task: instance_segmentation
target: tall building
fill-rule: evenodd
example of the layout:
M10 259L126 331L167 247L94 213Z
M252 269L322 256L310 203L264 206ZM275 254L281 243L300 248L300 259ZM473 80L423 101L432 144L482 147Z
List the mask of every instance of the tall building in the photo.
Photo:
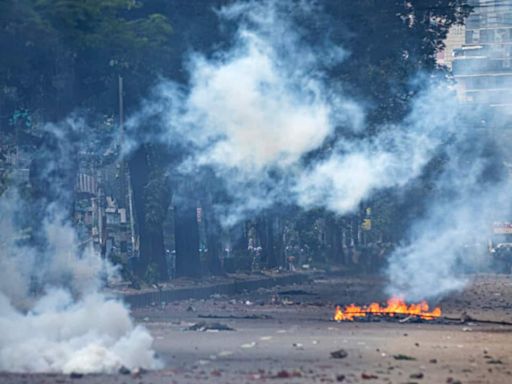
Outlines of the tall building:
M455 57L454 55L454 51L459 48L463 46L465 42L465 25L453 25L450 29L447 37L444 42L445 43L445 47L442 51L438 53L437 58L437 63L443 65L444 65L450 69L452 69L452 63Z
M469 0L470 5L475 8L466 21L465 28L464 44L459 48L454 49L454 56L452 64L452 70L458 85L459 93L462 102L481 104L497 108L504 112L508 111L512 105L512 0Z

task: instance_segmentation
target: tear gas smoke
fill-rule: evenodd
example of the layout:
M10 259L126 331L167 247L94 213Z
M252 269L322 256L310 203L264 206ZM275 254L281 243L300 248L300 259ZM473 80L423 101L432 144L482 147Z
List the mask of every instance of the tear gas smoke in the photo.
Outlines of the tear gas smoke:
M90 293L77 300L73 298L67 290L48 290L42 298L35 302L29 311L24 313L14 307L6 295L0 294L0 325L3 331L0 337L0 370L16 372L61 372L65 373L78 372L84 373L103 372L115 373L122 366L133 368L140 367L153 368L157 367L152 349L152 338L147 330L139 326L135 327L130 319L128 311L121 302L106 297L98 293Z
M178 171L190 176L207 166L221 180L231 199L229 204L219 203L217 208L224 225L229 226L277 203L296 205L306 208L323 207L341 215L355 211L361 202L366 201L378 190L404 187L423 174L426 165L446 151L446 169L435 183L436 201L429 201L427 212L412 225L404 244L392 255L387 273L392 283L388 291L410 298L431 298L461 287L464 281L454 276L461 262L460 251L469 240L486 236L488 223L494 220L496 201L505 204L503 179L485 181L487 155L483 153L482 143L488 139L486 131L478 131L474 128L486 115L485 111L471 110L458 102L450 83L419 74L415 85L423 84L406 118L399 124L380 127L375 135L366 135L364 106L351 99L335 81L327 76L326 70L343 62L349 53L326 39L325 44L309 45L302 29L295 21L298 16L313 19L317 11L312 2L296 2L248 1L225 7L217 11L221 22L236 26L231 46L210 56L197 53L191 55L187 63L190 80L187 87L167 80L157 88L156 94L129 123L133 137L141 138L141 128L148 119L160 120L162 129L156 136L142 138L186 147L188 155ZM498 209L508 211L508 203ZM315 151L323 152L323 156L314 156Z
M325 69L340 62L345 56L343 49L332 44L312 48L301 39L301 30L293 22L287 2L244 2L218 11L221 19L227 22L238 21L238 29L232 47L209 58L196 53L189 59L190 84L188 90L171 82L165 82L158 87L156 100L149 101L140 113L134 116L129 124L134 131L147 119L156 115L163 120L163 133L155 139L174 145L181 143L193 152L181 165L181 172L191 174L203 166L210 167L225 184L226 189L233 199L231 205L220 207L225 226L234 223L277 202L300 205L307 208L326 207L341 215L352 212L375 191L382 188L401 186L418 176L431 158L457 118L457 108L448 88L441 84L433 84L420 95L411 113L402 124L383 128L377 136L358 135L365 131L364 109L345 94L339 85L327 78ZM322 149L327 150L328 156L320 160L305 159L309 154ZM306 6L299 11L307 13L312 10Z
M134 325L130 318L128 309L118 300L100 292L104 279L116 278L116 269L89 246L82 246L68 218L66 209L71 190L65 188L66 180L72 170L70 166L72 160L69 156L78 144L71 139L79 127L76 121L70 120L63 124L45 126L46 141L53 144L42 146L37 155L40 179L50 186L36 201L31 203L19 195L13 187L0 197L0 326L0 370L15 372L83 372L115 372L122 366L130 368L155 368L159 366L152 350L152 337L146 329ZM31 234L25 231L27 220L33 220ZM37 240L28 242L28 236Z
M496 221L506 221L512 207L509 196L511 184L503 163L503 158L486 131L479 129L469 122L481 121L481 117L488 113L478 110L469 120L458 125L460 130L449 144L443 146L446 156L442 174L434 181L435 198L429 204L429 208L425 215L416 219L413 223L408 234L407 243L397 249L391 256L387 273L391 282L387 292L416 300L422 298L439 298L448 292L462 288L467 281L463 271L478 271L489 269L490 259L487 252L487 241L492 235L492 223ZM459 106L458 110L462 120L464 108ZM505 117L498 125L509 120Z
M404 187L423 174L426 165L441 154L444 164L432 187L435 192L426 212L413 223L405 241L392 255L387 272L391 282L389 292L413 299L437 297L464 284L456 272L469 261L461 253L465 245L488 234L488 225L501 212L510 212L508 179L493 172L500 160L498 155L488 156L488 132L476 130L474 124L488 117L485 111L469 111L458 103L448 84L423 79L424 85L403 122L378 129L375 135L366 135L364 107L348 96L338 84L328 77L327 70L342 63L349 53L326 39L324 44L309 45L302 29L293 21L299 17L312 17L317 9L308 2L246 1L222 8L218 12L221 22L237 25L231 46L208 57L200 53L192 54L187 64L190 80L187 87L167 80L157 88L155 98L148 101L128 123L132 148L142 140L163 142L187 148L189 154L179 167L180 174L191 175L203 168L211 169L231 198L230 203L216 206L225 225L230 225L277 203L297 205L307 208L322 207L341 215L352 212L378 190ZM38 372L114 372L119 366L155 368L159 365L151 349L152 339L147 330L133 325L128 311L121 303L100 293L101 275L110 275L112 268L90 249L82 250L64 212L70 200L68 175L73 173L69 158L75 151L72 125L47 127L58 140L41 152L40 180L45 180L48 187L39 202L39 246L24 245L21 220L32 207L25 208L14 192L5 193L0 199L0 370ZM161 131L151 136L140 128L153 119L162 122ZM493 121L496 126L504 125L509 120ZM34 299L34 289L41 293Z
M149 118L156 116L164 121L164 133L156 138L172 145L180 143L193 151L193 155L181 164L181 172L189 174L204 166L210 167L225 184L233 200L232 205L218 207L226 226L239 220L243 217L267 207L277 200L289 200L288 179L293 179L301 171L303 155L321 147L334 133L335 128L356 133L362 129L364 116L360 107L333 87L327 87L323 68L328 68L340 62L346 54L341 48L328 43L314 47L302 43L302 30L288 17L283 17L285 12L294 15L312 12L304 1L301 8L287 2L240 2L232 6L223 8L217 12L222 21L239 25L232 47L209 58L198 53L191 56L187 65L190 76L190 85L187 89L172 82L164 82L157 89L157 100L150 101L127 124L133 132Z

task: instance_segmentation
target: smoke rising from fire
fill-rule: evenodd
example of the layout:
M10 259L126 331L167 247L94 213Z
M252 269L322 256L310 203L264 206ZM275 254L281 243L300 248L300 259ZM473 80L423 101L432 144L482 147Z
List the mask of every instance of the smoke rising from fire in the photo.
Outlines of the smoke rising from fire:
M131 131L140 138L141 132L136 130L149 118L162 121L162 133L144 140L155 140L187 148L188 155L181 165L180 173L191 176L205 167L212 170L230 196L230 203L218 203L217 210L224 224L229 226L277 203L296 205L306 208L326 208L340 215L353 212L375 193L384 189L404 189L425 172L425 167L441 158L443 170L433 183L433 200L426 203L427 209L412 225L403 244L392 255L387 273L391 282L389 292L408 298L433 298L463 286L464 280L456 276L465 264L483 265L483 261L461 257L467 245L485 237L489 232L488 223L496 219L496 211L505 212L510 208L505 199L506 183L501 176L492 178L493 169L502 167L497 153L490 155L486 151L491 145L487 131L475 129L488 115L484 110L472 110L459 103L450 82L419 73L414 87L422 84L409 113L401 123L380 127L375 135L366 135L365 107L349 96L338 83L327 75L328 69L343 62L350 53L325 38L323 44L311 45L304 37L305 32L295 20L298 16L313 19L317 8L310 2L247 1L224 7L217 12L222 24L236 25L231 45L208 56L198 52L191 54L186 66L190 80L187 87L167 80L157 88L156 94L130 122Z
M421 298L438 298L449 292L462 288L467 281L462 272L487 270L492 260L487 252L487 240L492 237L492 222L506 220L512 208L509 197L511 184L503 163L503 157L486 131L475 127L474 121L479 122L487 113L483 111L477 111L468 119L458 124L460 130L443 149L445 154L443 170L433 185L435 199L429 201L427 212L413 222L408 234L407 243L395 250L389 262L388 275L392 283L388 290L392 294L398 294L414 300ZM470 113L460 106L458 111L461 121ZM496 127L501 129L508 119L504 118Z
M0 197L0 320L0 370L15 372L116 372L122 366L130 368L155 368L159 366L152 350L152 337L146 329L134 325L125 306L118 300L100 292L105 280L116 279L116 268L94 251L91 246L81 244L70 222L68 207L71 189L65 187L71 160L67 155L78 148L73 138L81 126L80 121L71 120L58 125L48 125L44 128L46 144L35 155L39 160L40 181L50 186L36 201L29 202L21 196L14 186ZM32 234L26 232L27 220L33 219Z

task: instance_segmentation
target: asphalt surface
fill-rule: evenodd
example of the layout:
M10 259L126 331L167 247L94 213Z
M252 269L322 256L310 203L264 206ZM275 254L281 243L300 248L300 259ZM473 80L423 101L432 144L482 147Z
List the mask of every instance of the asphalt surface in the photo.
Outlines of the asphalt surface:
M354 302L361 304L383 300L383 281L378 277L359 276L353 277L324 277L305 284L267 289L227 296L215 295L207 299L178 301L134 310L133 315L137 322L144 324L155 337L154 347L165 367L161 370L139 374L94 375L72 378L68 375L42 374L0 374L0 383L198 383L202 382L225 383L309 383L313 382L378 383L512 383L512 326L498 323L512 322L512 277L503 275L469 276L470 284L464 292L453 294L440 303L445 314L452 319L471 318L488 322L471 321L463 323L454 320L422 323L390 321L337 323L331 320L335 305ZM332 358L331 352L340 351L337 358Z

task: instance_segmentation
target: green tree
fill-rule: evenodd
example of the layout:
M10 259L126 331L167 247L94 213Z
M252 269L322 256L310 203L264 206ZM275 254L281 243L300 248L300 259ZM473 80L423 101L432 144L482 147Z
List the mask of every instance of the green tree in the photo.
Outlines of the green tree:
M172 29L166 17L160 14L152 14L134 17L135 12L142 4L128 0L112 0L108 1L92 0L83 1L71 0L7 0L0 4L0 20L3 30L0 39L0 46L4 57L0 65L0 79L6 99L0 107L7 114L21 105L30 109L43 109L43 118L57 120L64 117L73 110L81 107L94 109L98 113L111 112L115 103L115 83L119 74L133 77L138 84L130 87L128 94L133 95L128 101L136 102L152 83L168 58Z
M2 54L0 65L0 141L10 135L18 136L19 124L9 124L9 120L18 110L27 110L30 116L37 114L43 121L59 121L77 109L94 116L113 115L117 112L117 86L118 76L125 77L125 92L124 99L127 110L138 107L141 99L171 62L171 45L172 29L166 16L157 12L146 12L141 2L126 0L7 0L0 2L0 47ZM166 203L163 199L155 199L149 205L150 196L161 195L158 191L165 180L157 180L159 176L142 177L147 174L156 175L153 163L148 163L143 175L135 173L132 179L145 181L141 188L133 188L136 192L135 201L139 206L138 227L142 230L141 243L147 245L144 249L152 255L143 259L161 265L164 261L161 227L161 223L154 214L158 209L153 205ZM38 170L45 169L45 162L56 160L36 155L37 163L31 167L33 189L43 195L48 192L44 185L44 177L37 176ZM76 168L62 165L61 169L54 171L63 180L73 180ZM55 140L44 134L42 138L41 151L49 147L43 142ZM71 164L76 163L76 159L70 159ZM155 155L148 152L145 157Z

